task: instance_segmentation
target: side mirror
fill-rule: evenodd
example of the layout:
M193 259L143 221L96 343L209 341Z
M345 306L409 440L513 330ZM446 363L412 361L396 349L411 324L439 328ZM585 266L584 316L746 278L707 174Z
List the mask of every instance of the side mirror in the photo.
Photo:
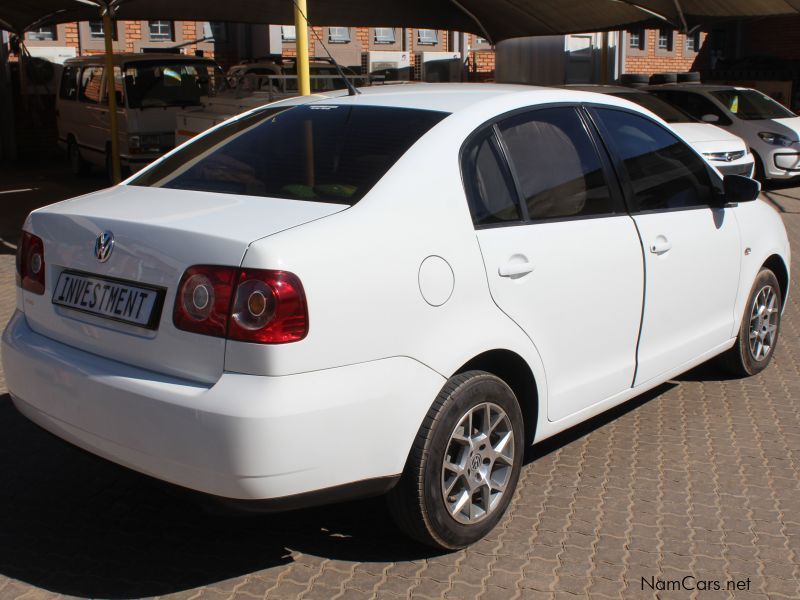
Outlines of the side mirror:
M719 116L714 114L704 114L701 118L702 121L706 123L711 123L711 124L719 122Z
M724 194L724 199L726 203L737 203L755 201L758 197L761 190L761 184L756 180L740 175L726 175L723 180Z

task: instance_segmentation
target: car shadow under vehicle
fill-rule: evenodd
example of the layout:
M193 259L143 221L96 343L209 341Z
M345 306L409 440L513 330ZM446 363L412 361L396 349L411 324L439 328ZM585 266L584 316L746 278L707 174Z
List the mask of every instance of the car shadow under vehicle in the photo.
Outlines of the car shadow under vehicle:
M406 539L391 520L381 497L278 514L230 516L209 514L175 488L86 453L45 432L18 413L7 395L0 395L0 517L0 574L64 595L123 599L174 593L290 563L295 552L336 560L370 562L417 560L435 556L438 552ZM635 399L533 447L526 454L526 464L588 434L672 388L676 384L665 384Z

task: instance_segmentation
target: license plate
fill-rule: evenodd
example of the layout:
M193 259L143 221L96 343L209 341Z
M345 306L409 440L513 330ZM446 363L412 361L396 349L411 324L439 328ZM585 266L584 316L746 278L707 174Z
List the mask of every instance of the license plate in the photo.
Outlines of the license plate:
M52 299L53 304L95 315L151 329L156 329L164 293L162 289L110 278L100 277L72 271L63 271L59 276Z

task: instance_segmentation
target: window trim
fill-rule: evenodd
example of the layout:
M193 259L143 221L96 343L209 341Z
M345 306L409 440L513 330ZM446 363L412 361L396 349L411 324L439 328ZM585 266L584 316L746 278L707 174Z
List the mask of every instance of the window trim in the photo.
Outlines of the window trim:
M473 186L467 177L471 169L466 165L469 155L469 151L474 144L483 140L483 135L487 129L493 129L490 135L494 136L504 162L503 166L511 176L514 186L512 191L520 208L521 220L479 225L473 224L474 230L479 230L502 227L547 224L568 221L619 217L631 214L609 152L587 114L583 103L567 102L552 102L538 105L517 108L495 116L481 124L467 136L459 151L459 163L466 207L472 222L472 216L469 203L469 195ZM508 149L499 131L499 122L519 115L552 108L573 108L577 114L601 163L603 172L615 212L589 215L580 215L539 219L530 219L528 212L527 203L522 201L523 195L517 174L509 155Z
M720 200L722 196L722 179L710 165L706 159L689 144L682 140L668 128L644 114L627 108L595 103L585 103L584 107L593 125L599 133L620 183L627 212L631 216L695 210L714 210L724 208L724 203L669 208L662 208L642 210L632 210L634 193L632 183L615 147L613 139L601 119L596 113L596 109L605 109L630 114L644 119L663 130L673 137L687 146L701 161L708 173L716 199Z

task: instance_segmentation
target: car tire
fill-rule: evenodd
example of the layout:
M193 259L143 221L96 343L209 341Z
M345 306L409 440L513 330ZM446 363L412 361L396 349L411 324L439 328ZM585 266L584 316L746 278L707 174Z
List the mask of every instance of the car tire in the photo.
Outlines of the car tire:
M732 374L743 377L755 375L766 368L770 362L777 344L780 331L782 300L782 292L776 276L769 268L762 268L755 280L747 301L739 332L734 346L720 357L720 364Z
M74 138L70 136L67 143L67 153L71 171L74 176L83 176L89 173L90 166L83 158L80 152L80 148Z
M516 396L506 382L484 371L469 371L453 376L440 392L427 414L417 434L400 481L388 494L389 509L399 527L413 539L439 549L453 550L465 547L481 539L497 525L508 507L518 482L524 451L525 439L522 415Z

